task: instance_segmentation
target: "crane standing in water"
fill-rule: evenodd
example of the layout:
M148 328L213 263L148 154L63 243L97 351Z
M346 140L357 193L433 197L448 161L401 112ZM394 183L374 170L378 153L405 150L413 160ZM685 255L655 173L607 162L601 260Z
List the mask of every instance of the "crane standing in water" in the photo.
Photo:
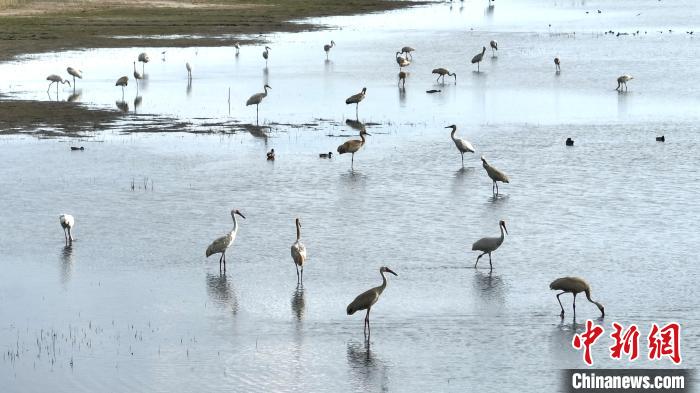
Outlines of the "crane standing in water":
M509 179L507 175L503 172L496 168L492 166L487 162L483 156L481 158L482 164L488 176L493 180L492 191L496 197L499 193L497 182L509 183Z
M462 166L464 166L464 153L467 152L474 153L474 148L472 144L468 141L464 139L456 138L455 137L457 126L455 125L451 125L444 128L452 128L451 137L461 154L462 162Z
M336 149L339 154L351 153L352 157L351 162L351 168L355 167L354 166L354 155L365 143L365 135L371 135L363 129L359 133L361 140L349 140L345 142Z
M142 62L142 74L145 74L145 64L149 62L150 60L150 58L147 53L143 52L141 53L140 53L137 60L140 62Z
M261 102L267 95L267 90L272 88L268 85L264 85L264 92L259 93L252 95L247 101L245 106L256 105L256 122L258 122L259 109L258 111L258 109Z
M623 75L617 78L618 87L615 89L621 92L624 85L624 90L627 91L627 82L635 78L629 75Z
M269 51L272 49L269 47L265 46L265 50L263 51L262 55L266 62L266 68L268 63Z
M231 216L233 220L233 227L231 231L225 235L218 238L211 243L206 250L205 254L207 258L214 254L221 253L221 256L219 260L220 273L222 270L222 262L224 274L226 270L226 261L225 254L228 248L234 243L238 229L238 223L236 217L237 214L244 219L246 218L239 210L235 209L231 211Z
M73 87L75 90L75 79L76 77L80 79L82 79L82 71L74 68L72 67L68 67L67 70L68 74L70 74L73 78Z
M556 296L561 308L560 318L564 318L564 309L559 296L565 293L573 293L573 304L574 320L575 318L576 308L575 304L576 296L579 293L584 292L588 301L596 305L601 313L601 318L605 316L604 306L596 301L592 300L590 293L591 289L588 283L584 279L577 277L565 277L554 280L550 285L550 290L561 290L562 292L556 295Z
M355 104L356 104L356 118L358 117L358 113L359 103L365 98L366 94L366 87L363 87L362 91L349 97L345 100L346 105Z
M368 340L371 333L369 316L372 306L379 300L379 296L383 293L387 285L387 281L384 273L386 272L397 276L397 274L388 267L384 266L380 268L380 272L383 281L381 285L368 290L359 295L348 305L346 310L347 315L351 315L360 310L367 310L364 325L364 332Z
M479 65L480 63L483 59L484 54L486 50L486 49L485 45L482 49L482 52L476 55L471 59L471 63L474 64L476 63L477 65L477 72L480 72Z
M498 49L498 44L496 40L491 40L490 42L490 46L492 50L492 57L495 57L495 51L499 50Z
M122 101L124 97L124 87L128 85L128 77L126 76L122 76L116 81L115 86L121 86L122 88Z
M329 53L331 49L335 46L335 42L332 40L331 39L330 44L325 44L324 47L324 52L325 50L327 61L328 59Z
M304 264L307 258L307 254L305 245L301 241L301 233L300 235L301 228L300 219L296 217L296 241L292 244L291 249L291 255L295 264L297 276L298 283L303 283L303 274ZM301 275L300 272L300 267L301 269Z
M136 80L137 88L138 91L139 84L139 80L141 80L143 79L143 75L136 70L135 62L134 60L133 65L134 70L133 73L134 79Z
M444 83L445 75L454 77L455 85L456 83L456 73L450 73L448 69L444 68L437 68L432 70L432 74L437 74L438 76L435 83L439 82L440 78L442 78L442 83Z
M508 233L505 221L501 220L499 223L500 231L501 232L500 237L487 237L480 239L474 243L473 242L472 249L474 251L483 251L477 258L474 267L476 269L479 260L483 255L488 254L489 258L490 268L491 271L493 269L491 259L491 253L500 247L504 240L504 229L506 234Z
M66 80L65 80L60 76L55 74L51 74L45 79L50 81L51 82L47 88L47 92L48 92L53 84L56 83L57 89L57 96L58 94L58 84L66 84L71 85L70 81Z
M75 221L73 216L69 214L61 214L59 217L59 221L63 229L64 233L65 243L67 246L72 245L73 240L71 231L74 225L75 225Z

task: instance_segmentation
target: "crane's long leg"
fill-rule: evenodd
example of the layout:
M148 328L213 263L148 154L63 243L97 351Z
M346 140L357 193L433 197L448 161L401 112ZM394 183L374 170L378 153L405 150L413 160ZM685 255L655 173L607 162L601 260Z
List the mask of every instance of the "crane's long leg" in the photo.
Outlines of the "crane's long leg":
M297 264L295 263L297 277L297 281L299 284L300 280L299 273L299 268Z
M71 229L72 228L68 227L68 235L69 245L72 245L73 238L72 237Z
M461 152L462 168L464 165L463 157L464 153L462 152Z
M556 295L558 301L560 305L561 310L560 317L563 318L565 313L563 307L563 306L560 299L560 295L564 294L566 292L562 292Z
M68 242L68 238L67 235L66 228L63 228L64 232L64 237L65 243L67 246Z
M489 257L490 271L492 271L493 270L491 256L491 252L488 253Z
M351 153L351 168L354 168L354 153L355 152Z
M477 257L474 267L476 269L478 263L480 258L485 254L487 253L485 252L481 254Z
M222 270L222 269L223 253L222 253L220 257L219 262L220 274Z
M227 251L224 251L223 254L223 270L225 274L226 272L226 259L225 252Z
M303 285L303 271L304 269L302 264L301 271L301 282Z
M371 330L369 318L369 314L371 309L371 307L367 309L367 311L365 321L365 327L367 340L369 340L369 338L371 334Z
M578 294L574 293L573 296L574 296L573 303L573 311L574 321L576 317L576 304L575 306L576 299L576 295Z
M499 194L499 189L498 185L496 181L494 181L494 183L496 190L496 196L500 195Z
M360 102L356 103L356 119L358 119L359 103Z

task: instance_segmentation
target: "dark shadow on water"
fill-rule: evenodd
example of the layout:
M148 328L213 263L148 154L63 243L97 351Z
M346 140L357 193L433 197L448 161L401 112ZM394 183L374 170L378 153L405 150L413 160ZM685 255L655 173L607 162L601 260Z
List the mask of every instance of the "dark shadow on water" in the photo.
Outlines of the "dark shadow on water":
M355 384L359 391L389 391L389 381L388 374L389 368L376 354L372 349L369 341L360 342L354 341L347 342L347 358L349 367Z
M292 294L291 303L292 312L297 321L301 321L303 319L305 311L305 292L304 288L302 284L298 284L296 288Z
M207 288L207 292L211 300L215 303L223 307L229 307L234 315L238 312L238 302L236 294L226 275L219 273L207 273L206 280Z
M73 262L73 250L72 246L64 246L61 250L61 283L65 284L70 281L72 276Z

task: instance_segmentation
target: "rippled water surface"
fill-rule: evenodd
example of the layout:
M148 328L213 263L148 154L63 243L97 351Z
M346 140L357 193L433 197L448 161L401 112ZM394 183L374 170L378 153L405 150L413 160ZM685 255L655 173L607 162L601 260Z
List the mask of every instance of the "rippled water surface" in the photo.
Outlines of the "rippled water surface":
M591 283L593 296L606 305L605 328L613 321L639 324L645 338L650 322L680 321L683 329L683 368L696 368L700 352L696 293L698 243L698 121L700 53L697 39L684 32L696 28L700 7L694 2L500 1L490 10L484 2L448 3L378 15L322 19L330 31L268 36L271 56L266 68L261 47L244 47L236 58L233 48L167 48L148 48L147 80L138 89L131 82L123 95L130 112L164 115L195 123L202 118L255 123L255 110L243 103L267 82L273 89L260 107L260 123L270 126L268 138L247 134L141 134L97 133L81 140L11 136L0 139L0 204L4 209L0 251L0 375L4 391L333 391L555 391L559 385L558 369L585 366L569 342L586 318L598 318L598 310L580 296L576 322L569 312L563 322L549 282L563 275L582 275ZM26 99L67 100L74 90L65 86L47 92L43 77L74 65L86 73L76 88L77 100L99 107L114 107L123 94L113 81L133 72L131 63L141 49L89 50L36 56L0 65L0 87ZM358 132L343 123L356 113L342 101L365 86L369 91L358 112L370 135L352 170L349 157L317 158ZM382 282L378 270L384 264L397 272L372 312L372 338L364 343L361 315L345 316L345 306L359 293ZM220 276L216 257L204 258L207 244L230 229L232 207L245 213L236 242L228 254L228 274ZM481 237L498 235L498 220L505 219L510 233L493 257L494 271L484 262L475 271L471 243ZM294 217L302 219L302 235L310 256L300 288L288 250L295 237ZM397 67L393 53L404 44L416 47L405 90L396 88ZM496 199L478 157L482 154L511 177ZM464 167L445 127L453 122L478 151L465 157ZM74 247L65 249L57 215L66 212L76 216ZM609 339L593 348L597 367L628 367L629 363L608 358ZM468 60L493 38L500 43L496 58L488 50L478 74ZM458 73L457 83L436 84L429 71L441 65ZM617 94L615 78L624 73L635 75L627 93ZM670 367L670 361L652 362L637 360L633 367ZM332 39L337 43L326 62L321 46ZM555 75L552 57L562 58L562 72ZM616 37L602 33L609 30L641 34ZM188 83L184 62L193 64L193 80ZM270 147L277 151L277 161L264 161ZM577 140L574 148L563 145L567 136ZM85 145L85 151L70 152L70 145ZM572 297L563 295L568 312Z

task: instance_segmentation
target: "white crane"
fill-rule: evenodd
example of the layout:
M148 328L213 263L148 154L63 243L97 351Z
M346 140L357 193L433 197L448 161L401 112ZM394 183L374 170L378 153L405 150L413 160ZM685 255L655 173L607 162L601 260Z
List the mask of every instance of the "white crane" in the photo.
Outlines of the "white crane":
M256 105L256 122L258 121L259 107L259 105L263 99L268 95L267 90L271 88L268 84L264 85L264 92L253 94L247 101L245 106Z
M556 296L561 308L560 318L564 318L564 309L560 299L560 295L566 293L573 293L573 305L574 319L575 317L576 309L575 302L577 293L585 292L587 300L597 306L601 313L601 318L605 316L604 306L599 302L592 300L590 293L591 289L588 283L583 278L577 277L564 277L554 280L550 285L550 290L559 290L563 291L556 295Z
M71 75L73 78L73 86L75 89L75 79L76 77L80 79L82 79L82 71L72 67L67 67L67 73Z
M262 54L262 55L266 62L266 67L267 65L268 58L269 56L269 52L271 49L270 47L266 46L265 45L265 49Z
M412 58L412 54L411 52L415 51L415 49L409 46L403 46L400 53L403 54L405 53L407 58L413 59Z
M138 55L138 61L141 62L142 62L142 73L145 74L145 64L149 62L150 60L150 59L147 53L143 52Z
M455 85L456 83L456 73L450 73L449 69L443 68L437 68L432 70L432 74L437 74L438 76L435 83L439 82L440 78L442 78L442 83L444 83L445 75L454 77Z
M356 104L356 119L358 116L358 111L359 103L365 98L366 94L366 87L363 87L361 92L353 95L349 97L345 100L346 105L352 104Z
M496 197L499 193L497 182L509 183L509 179L507 175L503 172L496 168L492 166L487 162L483 156L481 156L482 164L488 175L493 181L492 191Z
M456 146L461 153L462 161L462 167L464 164L464 156L463 158L465 152L474 153L475 150L472 144L468 141L464 139L456 138L455 135L457 129L457 125L451 125L444 128L450 128L452 129L451 133L451 137Z
M124 87L128 85L128 76L122 76L116 81L115 86L121 86L123 95L122 94L122 99L123 101L124 93Z
M192 68L189 62L186 62L186 69L188 73L188 79L192 80Z
M296 217L296 241L292 244L291 249L291 255L295 264L297 276L298 283L303 283L303 266L307 258L307 253L305 245L301 242L301 228L300 219ZM300 267L301 269L301 276L300 273Z
M361 139L359 140L349 140L338 146L337 151L340 154L351 153L352 157L351 162L351 167L354 167L354 155L365 143L365 135L372 135L368 133L363 129L361 129L359 134Z
M624 86L624 90L627 91L627 82L635 78L631 76L626 74L619 77L617 79L618 86L617 86L616 90L621 91L622 91L622 87Z
M490 46L492 50L492 56L495 57L495 51L499 50L498 49L498 44L496 40L491 40L490 42Z
M329 51L335 46L335 42L332 40L331 39L330 44L325 44L324 47L323 47L326 54L327 59L328 61Z
M383 281L381 285L368 290L357 296L347 307L346 311L349 316L360 310L367 310L364 325L364 332L368 339L371 333L369 317L372 306L379 300L379 296L383 293L387 285L387 281L384 273L386 272L397 276L397 274L388 267L384 266L380 268L380 272Z
M492 270L491 253L500 247L504 240L504 229L506 234L508 233L505 221L503 220L499 221L500 233L501 231L500 237L487 237L480 239L474 243L473 242L472 249L474 251L479 251L483 252L477 257L474 267L476 269L479 260L483 255L488 254L490 266L490 270Z
M486 50L486 49L485 45L482 49L482 52L476 55L471 59L471 63L474 64L476 63L477 65L477 72L480 72L479 65L480 63L483 59L484 54Z
M225 254L228 248L234 243L238 229L238 223L236 217L237 214L244 219L246 218L238 209L233 209L231 212L231 216L233 220L233 227L231 231L225 235L218 238L211 243L206 250L206 258L214 254L221 253L221 256L219 260L219 266L221 272L223 263L223 273L226 271L226 261Z
M70 87L70 81L66 80L64 80L61 76L54 74L50 74L52 75L47 76L46 80L48 80L51 82L47 88L47 92L48 92L53 84L56 83L57 89L57 95L58 93L58 84L65 84L67 83Z
M141 80L143 79L143 75L136 70L135 61L133 63L133 70L134 68L133 75L137 85L137 89L138 91L139 84L139 80Z
M68 245L72 245L73 240L71 231L74 225L75 225L75 221L73 216L69 214L61 214L59 217L59 221L64 232L65 244Z

